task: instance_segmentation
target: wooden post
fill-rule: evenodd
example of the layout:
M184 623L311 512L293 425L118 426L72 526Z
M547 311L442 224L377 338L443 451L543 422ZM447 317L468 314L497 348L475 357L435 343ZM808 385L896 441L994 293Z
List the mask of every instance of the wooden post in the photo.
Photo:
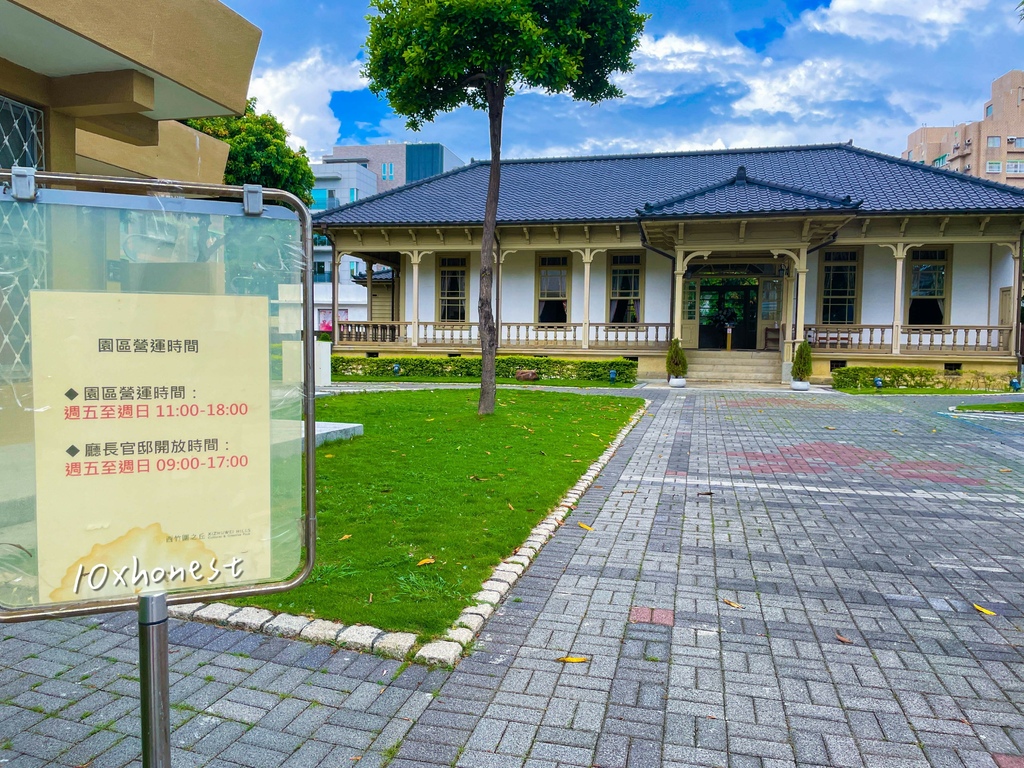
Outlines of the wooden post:
M336 249L332 249L332 298L331 311L332 341L333 345L339 345L339 335L338 318L339 310L338 306L339 302L339 270L341 259L341 253Z
M411 329L411 345L418 348L419 342L419 269L422 256L422 252L418 251L408 252L412 266L412 306Z
M583 306L582 349L586 350L589 349L590 339L590 309L591 287L591 272L594 253L591 248L588 247L579 252L582 257L584 269Z
M905 273L905 244L900 243L894 248L895 264L894 303L894 311L892 331L891 351L892 355L900 355L900 344L902 329L903 304Z

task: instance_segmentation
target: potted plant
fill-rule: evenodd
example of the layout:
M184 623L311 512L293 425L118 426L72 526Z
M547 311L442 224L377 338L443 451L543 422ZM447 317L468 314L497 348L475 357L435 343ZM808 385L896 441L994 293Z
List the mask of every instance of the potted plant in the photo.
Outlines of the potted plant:
M812 370L812 353L810 345L805 339L798 346L793 358L791 374L792 378L791 389L797 391L808 391L810 388L809 380Z
M688 364L686 356L680 341L677 337L671 341L666 358L666 370L668 377L669 386L675 388L680 388L685 387L686 383L685 377L688 370Z

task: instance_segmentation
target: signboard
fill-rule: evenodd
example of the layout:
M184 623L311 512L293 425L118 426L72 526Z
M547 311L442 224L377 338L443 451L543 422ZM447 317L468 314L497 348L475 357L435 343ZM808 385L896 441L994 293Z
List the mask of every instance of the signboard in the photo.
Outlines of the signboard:
M30 297L33 338L33 387L36 400L48 404L34 413L39 602L56 603L114 595L130 595L153 586L168 589L249 583L270 578L271 511L270 507L269 316L266 297L96 293L38 291Z
M314 346L302 329L314 324L309 213L288 193L264 190L262 195L296 207L199 199L241 197L242 189L141 180L87 180L55 174L37 174L46 183L65 187L77 184L142 193L129 194L41 188L30 198L13 199L11 188L0 185L0 622L134 607L142 594L166 593L169 602L272 592L297 585L313 567L315 470L302 441L313 445L313 384L303 350Z

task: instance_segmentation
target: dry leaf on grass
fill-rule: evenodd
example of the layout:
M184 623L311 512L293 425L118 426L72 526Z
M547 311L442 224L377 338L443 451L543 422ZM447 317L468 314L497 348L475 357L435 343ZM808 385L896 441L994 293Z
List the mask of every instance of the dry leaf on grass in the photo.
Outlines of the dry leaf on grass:
M837 629L835 633L836 639L842 643L847 644L853 644L852 640L840 634Z
M994 616L998 615L997 613L981 606L977 604L972 603L973 607L979 612L985 615Z
M421 560L417 563L417 566L421 566L435 563L435 559L431 557L428 557Z
M347 540L351 538L351 534L347 534L345 535L339 539L339 541L343 541Z
M579 527L583 528L585 530L589 531L593 531L594 529L590 526L582 522L578 522Z
M514 506L510 503L507 504L507 505L510 510L511 511L515 511L515 510Z

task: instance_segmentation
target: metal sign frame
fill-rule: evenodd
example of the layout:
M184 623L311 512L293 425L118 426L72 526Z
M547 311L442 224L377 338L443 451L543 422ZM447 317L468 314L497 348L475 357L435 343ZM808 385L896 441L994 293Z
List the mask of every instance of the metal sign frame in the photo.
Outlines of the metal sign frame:
M301 544L305 549L305 558L300 572L287 581L236 587L166 593L166 605L277 593L299 586L311 573L315 558L316 526L315 490L315 391L313 271L312 264L312 225L310 213L298 197L284 190L182 182L43 172L35 173L26 169L10 171L0 170L0 184L15 193L18 200L25 202L39 199L47 190L36 191L35 186L26 176L33 177L35 183L67 189L160 196L184 196L242 202L244 215L259 216L262 212L261 198L282 203L296 213L299 219L303 260L300 283L303 287L303 400L302 404L305 470L303 525ZM82 601L55 606L12 609L0 608L0 623L27 621L140 609L140 595Z

